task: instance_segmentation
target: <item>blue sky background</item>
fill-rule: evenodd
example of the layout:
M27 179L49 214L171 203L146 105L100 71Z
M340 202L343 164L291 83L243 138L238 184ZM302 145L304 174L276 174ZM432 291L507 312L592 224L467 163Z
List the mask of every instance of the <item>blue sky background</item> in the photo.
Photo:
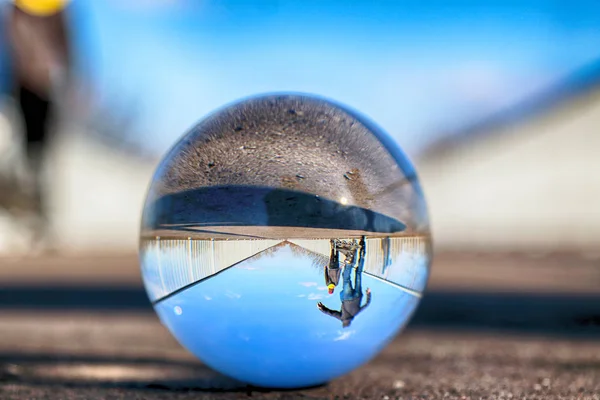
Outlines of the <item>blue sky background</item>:
M260 385L294 387L322 383L351 370L372 358L409 318L417 306L419 299L385 282L363 275L363 292L369 286L372 291L372 303L357 316L349 327L343 328L340 321L319 311L316 306L320 300L329 308L339 310L341 304L338 287L333 295L328 295L323 276L323 269L313 267L314 260L310 256L291 252L288 245L267 256L258 256L162 301L155 306L160 317L182 344L210 366L241 380Z
M136 125L139 130L138 145L161 154L189 127L209 112L241 97L266 92L290 90L318 94L346 104L364 113L385 129L411 156L443 132L478 119L546 87L570 71L600 56L600 1L507 0L475 1L317 1L115 0L75 0L71 6L76 26L80 65L92 79L103 103L126 110L131 106L140 111Z

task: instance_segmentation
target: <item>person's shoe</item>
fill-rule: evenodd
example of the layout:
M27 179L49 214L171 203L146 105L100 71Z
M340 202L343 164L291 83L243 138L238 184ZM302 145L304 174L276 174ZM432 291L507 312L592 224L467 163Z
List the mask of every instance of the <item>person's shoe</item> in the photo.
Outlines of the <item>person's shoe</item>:
M363 257L365 256L366 250L366 243L365 236L362 236L360 242L360 256Z
M340 240L339 239L339 243L338 247L348 250L354 250L358 248L359 246L356 242L355 240L350 241Z
M342 240L338 239L332 239L331 241L336 248L340 248L344 246L344 242Z

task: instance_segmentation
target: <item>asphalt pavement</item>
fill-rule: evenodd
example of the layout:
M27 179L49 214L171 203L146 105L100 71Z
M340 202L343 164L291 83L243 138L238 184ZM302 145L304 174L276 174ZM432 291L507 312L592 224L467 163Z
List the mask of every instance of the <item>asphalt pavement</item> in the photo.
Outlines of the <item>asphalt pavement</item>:
M296 391L272 391L249 387L210 370L179 346L157 319L141 286L135 256L83 256L67 258L3 259L0 265L0 399L211 399L215 398L324 399L600 399L600 294L597 289L599 274L597 259L583 255L448 254L437 257L428 291L411 325L375 359L363 367L324 386Z

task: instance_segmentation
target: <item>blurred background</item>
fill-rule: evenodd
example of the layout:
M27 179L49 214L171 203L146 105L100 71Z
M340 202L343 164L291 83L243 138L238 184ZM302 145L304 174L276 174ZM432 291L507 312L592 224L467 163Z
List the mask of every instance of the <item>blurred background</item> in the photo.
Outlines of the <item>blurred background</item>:
M448 2L392 1L318 1L115 0L1 0L0 47L0 277L5 285L129 285L139 291L141 287L136 257L141 209L155 166L174 142L204 116L228 103L258 93L288 91L311 93L341 102L367 115L387 131L416 165L429 206L436 254L429 289L451 293L476 292L599 294L600 274L600 131L600 4L594 1L492 1L484 3L460 0ZM596 322L596 311L584 312L586 318ZM7 291L8 302L19 302Z
M28 171L23 123L14 89L15 73L6 28L0 41L0 188L5 194L0 197L0 254L11 256L50 251L62 253L135 253L141 206L151 174L161 156L192 125L213 110L245 96L272 91L308 92L337 100L366 114L388 131L417 166L429 203L437 251L564 251L581 253L600 261L600 175L596 173L600 143L600 4L593 1L493 1L489 2L351 1L271 1L109 0L103 1L73 0L62 11L69 47L69 89L53 91L55 112L48 119L51 133L44 143L43 179L48 229L44 239L35 234L35 209L27 199ZM11 13L12 1L2 0L3 28Z
M471 377L454 363L465 356L468 364L514 389L526 380L527 390L545 390L547 379L572 374L589 378L564 391L598 390L598 341L583 349L576 340L556 341L480 337L481 330L599 338L600 328L600 1L595 0L383 1L85 0L0 0L0 338L0 382L38 385L42 375L71 389L74 379L147 381L166 377L165 358L189 359L157 322L142 287L137 258L139 222L145 193L159 159L184 132L212 111L248 95L284 91L306 92L336 100L364 113L390 134L415 164L428 201L435 252L430 285L411 327L420 330L407 356L404 348L383 371L398 371L408 358L407 387L429 387L433 361L448 356L448 369L436 369L435 385ZM424 361L423 382L414 376L413 356ZM437 334L448 328L476 330L471 336ZM509 348L525 357L499 364ZM395 388L404 388L404 381L394 381ZM555 350L556 360L544 363ZM521 367L523 380L514 377ZM196 378L200 371L187 369Z

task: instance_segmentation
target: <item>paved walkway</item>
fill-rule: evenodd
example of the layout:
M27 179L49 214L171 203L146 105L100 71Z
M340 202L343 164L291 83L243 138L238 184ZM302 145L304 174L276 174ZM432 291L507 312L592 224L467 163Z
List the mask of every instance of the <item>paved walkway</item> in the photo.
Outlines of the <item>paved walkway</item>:
M369 364L322 387L299 391L263 391L247 387L209 370L179 346L155 316L140 284L135 257L82 257L73 259L1 260L0 276L0 399L222 399L249 398L284 399L438 399L597 399L600 392L600 294L592 289L599 274L593 257L555 255L547 258L536 256L447 255L437 259L430 288L410 328Z
M285 392L264 392L246 387L205 368L177 344L150 312L116 314L112 313L64 312L39 313L30 311L3 313L0 319L0 399L226 399L245 398L290 399L296 398L321 399L339 398L356 399L441 398L468 399L597 399L600 392L600 341L551 338L535 335L499 335L488 332L463 332L432 329L413 329L397 338L380 356L364 367L323 387L308 390Z

